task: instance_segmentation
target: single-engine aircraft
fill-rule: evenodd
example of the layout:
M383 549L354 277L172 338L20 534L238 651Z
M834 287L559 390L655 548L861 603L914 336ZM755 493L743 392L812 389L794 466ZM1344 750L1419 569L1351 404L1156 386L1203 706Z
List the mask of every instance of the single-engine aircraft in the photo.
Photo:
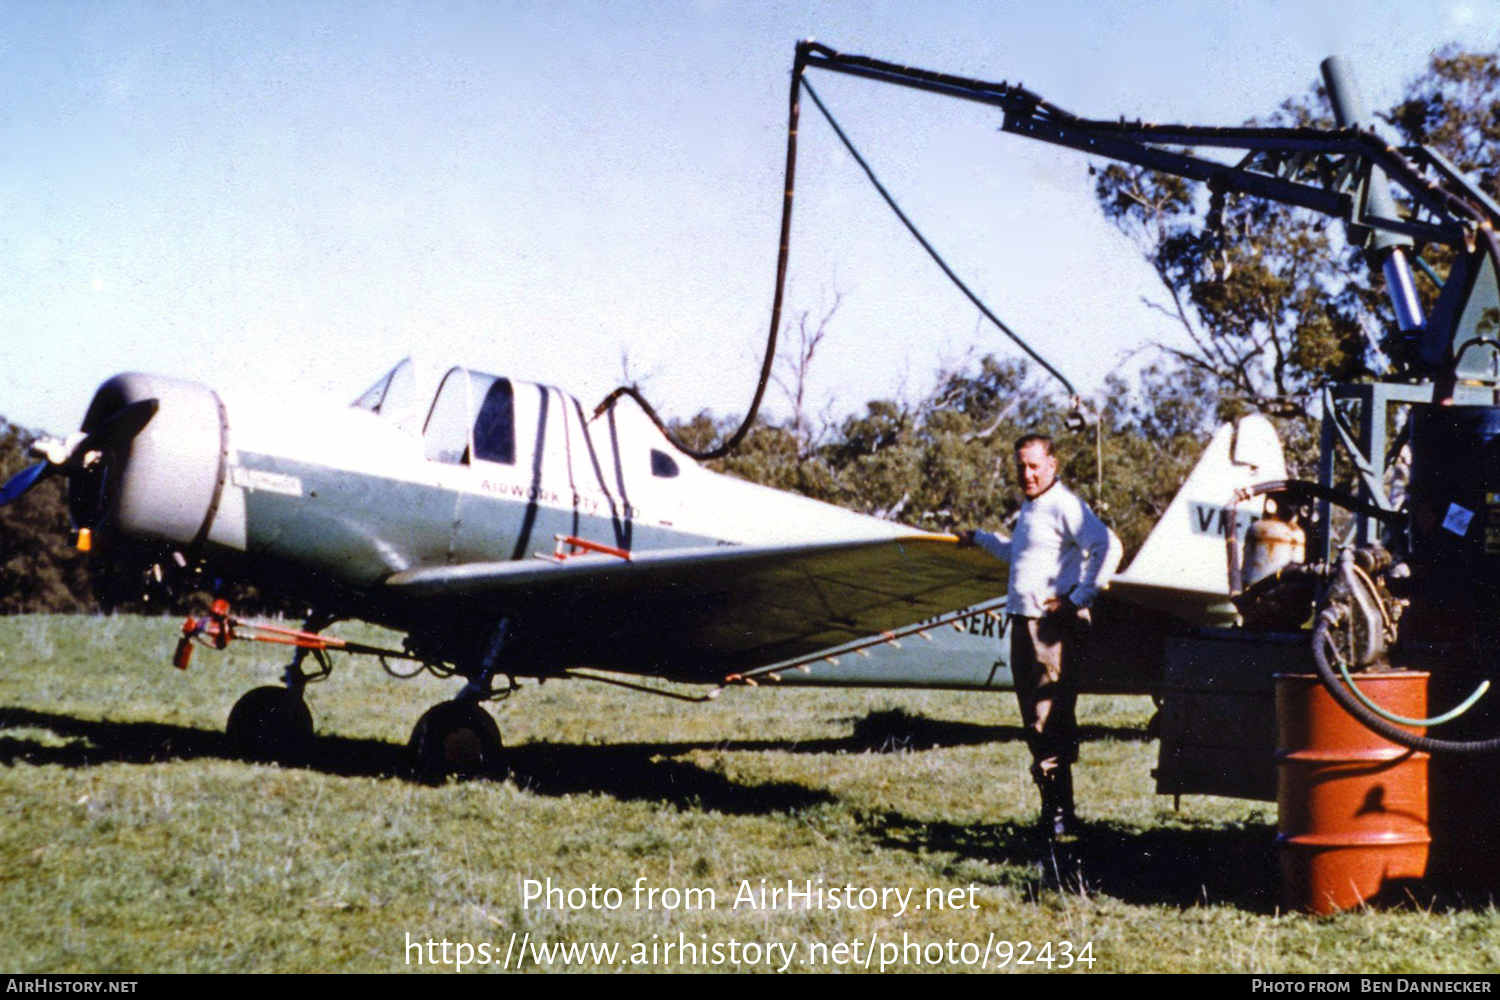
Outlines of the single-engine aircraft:
M294 596L315 610L302 631L279 630L299 649L280 686L253 689L234 706L227 730L251 748L274 751L313 729L302 691L309 677L322 677L328 668L326 649L402 656L468 681L455 699L431 709L418 723L411 742L420 768L436 772L499 754L499 731L481 703L518 677L586 676L581 668L719 685L759 677L822 684L1007 687L1006 650L991 627L973 623L999 620L1008 568L979 550L959 548L953 535L935 534L707 471L669 444L666 436L633 403L610 405L596 420L562 390L454 367L429 399L408 358L350 405L289 406L220 392L180 378L123 373L105 382L93 397L79 433L32 449L42 460L0 488L0 504L52 473L66 475L69 507L81 545L132 546L156 553L165 566L203 560L225 579L239 579ZM1237 488L1286 475L1275 430L1260 416L1224 425L1149 539L1098 606L1099 687L1142 690L1142 677L1158 676L1165 622L1206 624L1223 619L1227 606L1226 514ZM340 619L368 620L406 634L403 651L368 648L318 634ZM184 644L193 638L219 646L251 628L216 601L214 613L184 625ZM955 623L964 634L895 650L899 637ZM324 673L310 674L302 666L309 649Z

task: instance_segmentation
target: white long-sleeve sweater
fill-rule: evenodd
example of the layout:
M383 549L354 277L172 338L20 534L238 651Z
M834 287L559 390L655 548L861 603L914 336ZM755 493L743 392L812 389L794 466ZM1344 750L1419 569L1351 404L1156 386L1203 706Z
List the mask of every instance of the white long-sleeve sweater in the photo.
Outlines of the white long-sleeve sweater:
M1024 501L1012 538L1006 539L989 532L975 531L975 542L996 557L1010 563L1007 613L1026 617L1042 617L1048 600L1066 595L1079 608L1087 608L1108 583L1121 559L1122 548L1117 538L1077 495L1058 482L1037 498Z

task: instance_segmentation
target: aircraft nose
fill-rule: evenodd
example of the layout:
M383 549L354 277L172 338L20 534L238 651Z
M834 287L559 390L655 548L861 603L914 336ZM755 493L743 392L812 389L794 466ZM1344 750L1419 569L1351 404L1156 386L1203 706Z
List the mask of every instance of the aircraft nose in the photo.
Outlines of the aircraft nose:
M194 382L128 372L108 380L97 391L83 422L84 437L68 459L69 507L76 525L99 533L191 545L201 540L211 522L222 484L227 432L221 403L214 392Z

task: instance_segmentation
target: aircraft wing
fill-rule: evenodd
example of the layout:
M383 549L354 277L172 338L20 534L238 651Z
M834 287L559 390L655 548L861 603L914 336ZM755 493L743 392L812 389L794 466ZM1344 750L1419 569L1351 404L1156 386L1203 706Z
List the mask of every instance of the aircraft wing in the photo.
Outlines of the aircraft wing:
M951 535L914 535L896 538L785 546L723 546L652 551L625 560L603 555L578 556L566 561L497 562L417 569L394 574L374 596L419 630L487 642L498 620L507 618L506 656L539 667L589 666L666 674L692 680L717 680L734 671L802 656L999 596L1006 589L1007 566L977 549L959 549Z

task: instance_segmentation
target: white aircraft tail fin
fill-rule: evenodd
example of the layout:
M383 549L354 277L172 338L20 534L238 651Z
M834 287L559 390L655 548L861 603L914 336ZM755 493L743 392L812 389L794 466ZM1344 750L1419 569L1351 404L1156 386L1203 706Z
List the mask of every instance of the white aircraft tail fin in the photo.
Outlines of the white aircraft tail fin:
M1228 562L1226 546L1233 495L1237 489L1262 482L1286 478L1284 455L1274 427L1265 416L1251 415L1220 427L1162 517L1126 570L1115 577L1110 591L1139 603L1204 624L1223 621L1234 614L1228 603ZM1242 534L1263 511L1264 497L1239 504L1239 529Z

